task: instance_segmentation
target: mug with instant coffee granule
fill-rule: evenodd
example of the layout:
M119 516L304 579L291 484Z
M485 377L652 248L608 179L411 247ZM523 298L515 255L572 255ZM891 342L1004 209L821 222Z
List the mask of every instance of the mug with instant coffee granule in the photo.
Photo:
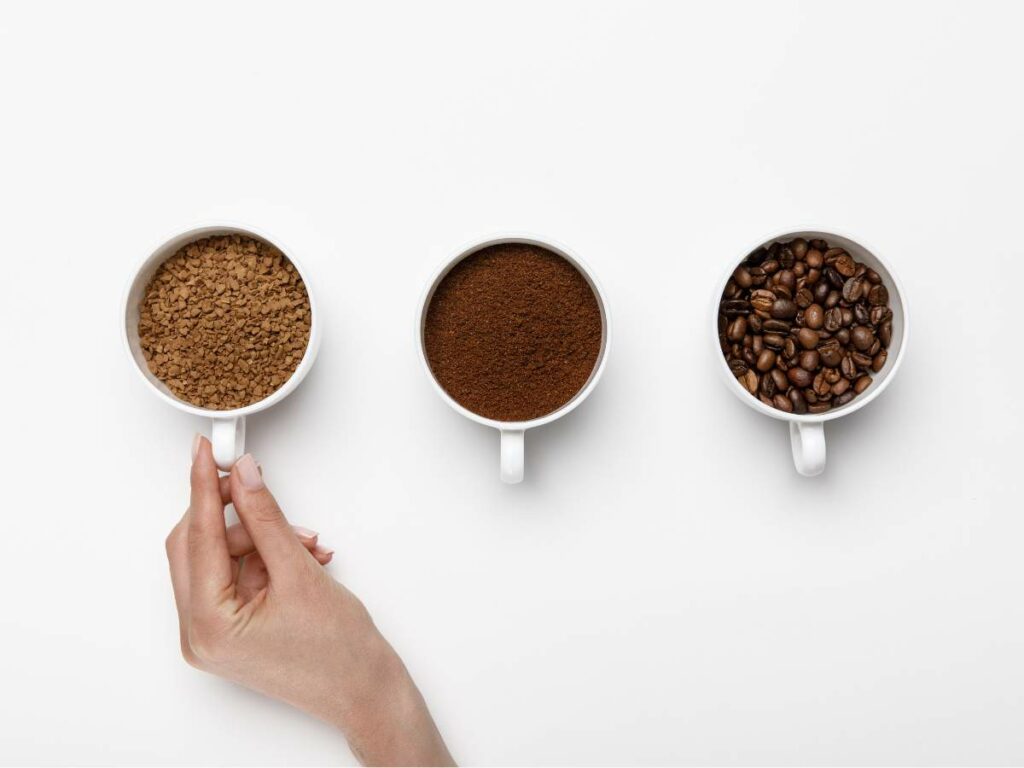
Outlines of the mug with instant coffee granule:
M892 269L873 251L853 239L830 231L791 231L761 242L737 265L732 266L716 290L712 325L719 366L730 388L745 404L767 415L789 421L793 459L798 472L808 477L822 473L827 456L823 422L851 414L878 396L890 384L904 356L909 328L905 294Z
M442 398L461 415L501 431L501 480L515 484L523 479L525 430L551 422L571 411L589 395L599 379L607 358L609 327L607 304L592 274L569 250L532 237L504 236L480 241L460 251L432 279L422 300L417 327L420 354L430 379Z
M123 299L123 340L137 370L154 393L180 410L212 419L211 439L215 461L222 470L228 470L244 449L245 417L279 402L298 386L313 365L319 342L318 316L307 276L292 255L268 237L250 228L216 224L188 230L168 240L149 256L135 274Z

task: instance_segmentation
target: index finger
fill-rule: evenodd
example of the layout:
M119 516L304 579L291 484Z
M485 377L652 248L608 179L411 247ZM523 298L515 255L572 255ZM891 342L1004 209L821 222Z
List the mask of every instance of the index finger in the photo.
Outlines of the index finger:
M199 437L191 472L191 497L188 534L190 596L194 608L211 607L226 595L233 582L230 557L228 552L224 514L224 504L221 497L220 482L210 443L205 437Z

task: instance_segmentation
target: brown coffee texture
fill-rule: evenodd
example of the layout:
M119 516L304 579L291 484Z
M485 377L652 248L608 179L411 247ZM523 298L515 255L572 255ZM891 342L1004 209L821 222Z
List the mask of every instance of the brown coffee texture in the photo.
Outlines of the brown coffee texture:
M487 247L463 259L443 278L431 298L424 327L424 342L429 365L438 382L455 401L476 414L499 421L523 421L545 416L567 403L584 387L596 365L602 346L602 317L596 296L584 276L567 260L547 249L529 244L510 243Z
M305 285L293 264L273 245L243 235L233 234L200 239L181 248L161 265L147 287L140 308L138 334L149 369L179 398L199 407L216 410L238 409L262 400L282 386L296 370L308 346L311 324L311 309Z

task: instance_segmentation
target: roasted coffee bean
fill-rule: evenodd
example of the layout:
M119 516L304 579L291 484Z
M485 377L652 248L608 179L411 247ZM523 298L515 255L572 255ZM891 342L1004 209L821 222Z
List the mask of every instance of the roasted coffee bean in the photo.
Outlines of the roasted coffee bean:
M838 342L834 340L818 348L820 359L823 365L832 368L839 366L844 357L841 346Z
M842 375L849 379L853 379L858 373L857 368L855 363L850 355L845 355L841 361L840 370Z
M889 299L888 292L885 286L880 284L878 285L874 285L870 290L867 297L870 304L876 306L886 305Z
M728 316L732 316L749 313L751 309L751 303L747 301L735 299L723 302L722 307L722 311Z
M744 259L744 263L748 265L752 265L756 266L761 264L768 256L768 251L764 248L758 248L753 251Z
M744 267L740 266L733 272L733 278L738 286L744 289L750 288L753 281L752 276L748 270Z
M842 297L846 302L851 303L856 302L861 296L862 289L864 284L862 278L854 277L850 277L844 284L842 290Z
M740 316L735 318L728 328L727 336L730 341L737 342L741 341L746 334L747 330L747 322L745 316Z
M833 399L832 404L834 408L840 407L851 401L855 396L855 391L848 391L843 394Z
M778 368L773 368L769 374L774 381L777 389L783 391L789 387L788 380L785 372L784 372Z
M776 353L772 350L768 349L764 349L759 355L756 362L756 366L757 370L763 373L768 371L775 365L777 357Z
M857 367L863 369L868 369L873 364L873 357L860 352L855 351L851 353L851 358Z
M744 361L740 359L731 359L728 364L731 372L738 378L744 376L748 370L748 367Z
M822 413L844 405L870 385L872 373L879 373L887 363L887 348L892 342L892 311L888 308L889 293L881 276L842 247L830 247L825 240L796 238L788 241L776 241L751 253L734 271L723 290L719 308L718 327L720 346L733 374L749 393L771 407L794 413Z
M807 402L800 390L796 388L791 388L788 394L792 407L793 412L799 414L803 414L807 412Z
M881 326L878 332L878 336L881 342L883 347L888 348L891 342L892 332L892 325L890 321L886 321Z
M835 261L834 266L837 271L845 277L852 277L857 271L857 264L853 258L847 252L842 251Z
M863 325L857 325L852 329L851 336L851 340L855 348L859 351L867 351L875 341L875 337L873 329L869 326Z
M846 280L833 266L826 266L824 270L824 275L830 284L837 289L842 288Z
M797 334L797 339L802 347L807 350L813 350L819 342L820 335L815 330L808 328L801 328Z
M791 367L787 372L787 376L790 382L796 387L805 387L811 385L814 377L811 372L801 367Z
M824 324L824 318L825 314L823 309L820 304L815 303L807 307L804 313L804 320L808 328L815 330L821 329Z
M774 407L785 412L793 412L793 404L787 396L782 394L776 394L773 399Z
M829 283L823 280L816 284L813 291L814 297L816 303L823 304L830 293L831 289Z
M762 327L765 332L778 333L784 334L789 332L791 327L790 323L787 321L772 319L762 321Z
M808 371L814 371L820 366L820 354L815 350L806 350L799 355L799 363L800 367Z
M838 307L834 307L825 312L824 321L824 329L829 332L833 333L839 330L842 326L842 309Z
M790 300L780 298L775 301L772 306L770 312L772 317L776 319L791 319L796 315L798 308L796 304Z
M813 377L812 388L817 397L823 397L830 392L831 384L827 379L823 370Z
M765 289L758 289L751 292L750 297L749 304L756 312L769 312L773 305L776 299L775 295L772 291Z

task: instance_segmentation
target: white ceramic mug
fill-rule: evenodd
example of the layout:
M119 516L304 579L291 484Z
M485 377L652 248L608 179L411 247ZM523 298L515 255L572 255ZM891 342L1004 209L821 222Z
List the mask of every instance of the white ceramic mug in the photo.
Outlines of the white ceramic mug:
M457 412L476 422L500 430L500 478L505 483L520 483L524 477L525 447L525 431L552 422L566 415L582 403L594 389L604 370L608 354L610 338L610 324L607 300L591 270L576 256L565 247L532 235L516 233L489 237L472 243L459 250L455 256L444 263L429 282L421 300L416 329L419 354L428 378L441 398ZM467 409L454 400L436 380L427 358L424 340L424 328L429 305L437 287L450 270L464 259L485 248L506 243L519 243L536 246L553 252L572 264L584 277L594 292L602 317L602 343L598 359L586 383L573 398L552 413L528 421L508 422L486 418Z
M763 414L789 423L793 459L798 473L805 476L816 476L824 470L826 462L825 422L852 414L879 396L893 379L904 357L909 333L909 319L905 292L901 283L889 265L879 257L877 251L869 248L848 236L833 231L809 230L787 231L760 241L734 261L718 285L713 297L712 318L712 337L715 355L727 386L744 404ZM892 311L892 335L885 364L879 372L872 374L873 381L868 389L845 405L820 414L802 414L788 413L766 405L746 390L730 370L720 347L718 323L719 306L724 288L738 265L752 252L775 242L791 240L798 237L824 240L832 247L841 247L847 250L853 258L879 273L889 292L889 305Z
M319 316L309 275L291 251L282 246L279 241L251 227L219 222L188 229L170 238L152 252L140 265L125 292L122 304L122 338L127 352L140 376L154 394L181 411L210 419L212 423L211 440L215 461L221 470L228 471L244 450L245 422L248 415L264 410L279 402L294 390L310 370L317 354L320 341ZM239 234L269 243L279 249L292 263L303 280L309 300L311 316L310 338L305 353L294 373L283 385L266 398L242 408L220 411L198 407L179 398L150 371L140 345L138 330L140 307L147 286L161 264L185 245L202 238L229 234Z

